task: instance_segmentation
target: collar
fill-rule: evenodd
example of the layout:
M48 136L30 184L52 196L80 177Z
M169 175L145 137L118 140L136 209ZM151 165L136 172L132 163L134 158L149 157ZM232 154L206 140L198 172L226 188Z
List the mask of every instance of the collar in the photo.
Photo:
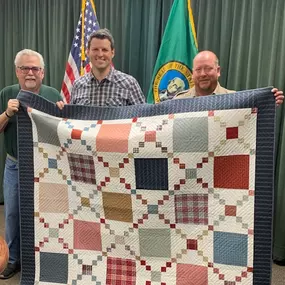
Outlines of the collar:
M221 87L218 81L217 84L217 85L215 89L212 94L213 95L220 94L221 92L220 91Z
M108 74L103 80L107 80L111 82L115 81L114 80L114 76L115 70L113 66L111 66L110 72ZM98 82L97 78L96 78L92 72L93 71L88 72L86 75L88 80L90 81L95 80L97 82Z
M221 87L218 81L217 84L217 85L214 91L210 94L207 95L214 95L222 93L220 91ZM198 96L195 89L195 85L192 90L192 87L190 90L190 95L191 93L193 97L199 97L199 94Z
M20 90L31 92L33 93L32 91L22 89L20 85L21 84L17 84L18 92L22 91ZM40 95L42 92L42 88L43 84L41 84L39 91L39 93L34 93L34 94Z

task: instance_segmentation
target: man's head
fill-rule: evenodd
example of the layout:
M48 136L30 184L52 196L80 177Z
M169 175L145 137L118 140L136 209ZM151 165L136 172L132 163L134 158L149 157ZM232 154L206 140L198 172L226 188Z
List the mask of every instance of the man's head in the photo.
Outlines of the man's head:
M87 52L87 56L88 56L92 64L92 69L98 70L100 73L104 73L104 72L109 70L111 66L112 60L114 56L115 52L114 45L114 40L112 35L108 29L100 29L95 32L91 34L88 40Z
M196 92L200 95L211 95L215 89L218 83L218 79L220 76L220 69L219 62L217 56L213 52L209 51L203 51L198 53L195 57L193 61L193 75L192 77L194 81L195 87Z
M33 92L38 93L41 86L44 75L44 61L42 55L35 51L28 49L24 49L17 53L14 63L15 63L16 73L21 89Z

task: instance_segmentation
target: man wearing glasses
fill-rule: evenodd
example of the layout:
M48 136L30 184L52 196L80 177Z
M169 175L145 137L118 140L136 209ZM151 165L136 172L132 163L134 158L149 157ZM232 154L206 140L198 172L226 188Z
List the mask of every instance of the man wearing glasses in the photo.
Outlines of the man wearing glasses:
M18 84L5 87L0 93L0 132L4 132L4 138L7 155L4 174L4 182L3 186L4 192L5 230L5 238L9 248L9 262L7 267L0 276L0 279L7 279L11 277L20 270L20 235L19 214L18 191L18 173L17 150L17 123L15 114L18 113L19 103L16 98L20 89L29 91L37 94L45 98L50 101L56 102L62 100L59 92L55 89L42 84L44 76L44 61L42 55L32 50L24 49L16 54L15 61L16 75L18 79Z

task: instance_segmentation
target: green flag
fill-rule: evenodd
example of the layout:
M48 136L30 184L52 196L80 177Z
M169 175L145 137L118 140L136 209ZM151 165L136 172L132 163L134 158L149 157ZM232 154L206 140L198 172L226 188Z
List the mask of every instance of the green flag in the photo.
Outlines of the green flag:
M192 75L192 65L193 59L197 53L197 44L196 35L191 5L191 0L175 0L172 7L165 30L155 66L150 88L147 99L148 103L156 103L173 98L178 92L188 89L193 86Z

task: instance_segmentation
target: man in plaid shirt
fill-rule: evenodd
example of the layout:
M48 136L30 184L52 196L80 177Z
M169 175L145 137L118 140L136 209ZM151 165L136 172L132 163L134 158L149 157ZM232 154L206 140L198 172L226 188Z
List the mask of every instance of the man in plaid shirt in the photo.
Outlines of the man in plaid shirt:
M114 44L114 40L109 30L105 29L100 29L91 34L88 40L87 55L89 58L92 65L91 72L88 73L75 80L71 93L71 104L99 106L125 106L145 103L145 98L141 89L136 79L133 77L117 70L112 65L112 60L115 54ZM63 105L63 101L56 104L62 109Z

